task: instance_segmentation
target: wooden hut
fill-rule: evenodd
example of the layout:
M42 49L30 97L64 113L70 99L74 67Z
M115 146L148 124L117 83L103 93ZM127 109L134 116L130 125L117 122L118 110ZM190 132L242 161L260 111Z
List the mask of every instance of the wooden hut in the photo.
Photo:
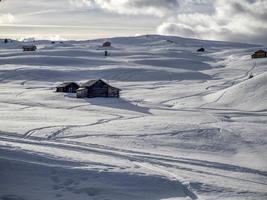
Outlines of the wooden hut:
M252 59L259 58L263 58L267 57L267 52L263 50L260 50L256 51L252 56L251 55Z
M21 48L23 48L23 51L36 51L37 50L37 46L33 45L25 45Z
M103 43L102 46L103 47L111 47L111 42L107 41Z
M79 89L79 85L74 82L65 82L61 84L56 87L56 92L71 93L76 93L77 89Z
M203 48L201 48L196 51L198 52L205 52L205 49Z
M77 98L92 98L97 97L114 98L119 98L120 96L120 92L121 90L112 86L111 86L102 80L100 79L98 80L92 80L88 81L85 83L80 85L80 87L77 91Z

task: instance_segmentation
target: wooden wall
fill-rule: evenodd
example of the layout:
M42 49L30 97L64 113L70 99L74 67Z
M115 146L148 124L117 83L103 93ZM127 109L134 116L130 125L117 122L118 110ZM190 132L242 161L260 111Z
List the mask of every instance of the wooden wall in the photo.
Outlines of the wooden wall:
M120 96L120 91L119 90L115 88L109 87L108 90L108 97L112 97L119 98Z
M77 90L77 98L86 98L88 95L88 90L85 88Z

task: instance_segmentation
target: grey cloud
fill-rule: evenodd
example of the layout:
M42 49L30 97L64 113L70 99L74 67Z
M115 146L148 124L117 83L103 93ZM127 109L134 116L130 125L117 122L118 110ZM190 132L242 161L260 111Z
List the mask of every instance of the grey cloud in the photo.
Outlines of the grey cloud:
M147 7L155 7L159 9L166 9L171 10L176 8L180 5L179 4L177 0L164 0L166 1L158 0L153 0L155 1L147 0L133 0L128 2L129 6L134 7L140 7L138 8Z
M193 37L203 39L228 40L263 43L267 43L267 0L56 0L49 4L46 0L27 0L27 2L16 0L8 1L0 8L0 24L16 22L17 23L32 23L30 22L46 23L52 17L44 18L39 17L35 19L33 16L53 12L53 16L60 15L61 11L67 12L78 13L82 10L94 9L97 13L99 9L105 12L98 12L103 16L110 16L106 12L116 13L125 15L137 15L138 20L144 18L144 24L147 23L147 26L153 27L149 24L153 19L155 23L162 23L158 28L158 33L163 34L169 34L187 37ZM119 15L117 23L127 23L127 21L118 21L122 20ZM65 24L65 19L56 19L56 21ZM71 18L72 22L85 20L76 20ZM9 9L5 9L8 5Z
M265 38L267 34L267 0L184 0L70 0L73 1L78 1L91 6L97 7L104 10L121 14L150 15L161 17L164 22L158 27L158 33L176 35L187 37L194 37L202 39L227 40L258 42L267 42L267 37Z
M90 7L97 7L101 9L105 10L122 14L134 14L153 15L157 16L162 17L171 13L173 13L178 9L179 5L179 1L185 1L183 0L70 0L71 3L76 5L81 6L81 4L86 5Z
M201 10L195 13L179 13L174 17L169 19L158 27L158 33L163 34L179 35L180 36L188 37L188 32L180 27L186 27L186 30L192 30L195 34L189 33L198 38L204 39L225 40L247 42L263 43L267 44L267 1L263 0L241 0L243 1L235 0L217 0L213 2L214 12L206 13L202 13Z

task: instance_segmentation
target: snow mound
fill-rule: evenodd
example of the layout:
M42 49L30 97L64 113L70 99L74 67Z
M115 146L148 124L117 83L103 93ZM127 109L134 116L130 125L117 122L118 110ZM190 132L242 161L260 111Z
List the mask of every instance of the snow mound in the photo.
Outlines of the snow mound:
M257 76L251 79L246 80L238 84L212 94L210 94L204 97L204 99L210 101L214 104L218 105L219 104L225 107L227 107L244 110L253 111L257 111L266 110L267 108L267 87L266 89L267 81L267 73L263 73L263 74Z

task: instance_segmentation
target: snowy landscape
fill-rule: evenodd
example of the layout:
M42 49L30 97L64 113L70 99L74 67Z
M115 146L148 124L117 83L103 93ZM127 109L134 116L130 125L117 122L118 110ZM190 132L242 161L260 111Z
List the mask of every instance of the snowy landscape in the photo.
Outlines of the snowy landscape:
M101 47L105 39L78 41L51 42L47 40L29 41L15 41L4 44L4 39L0 41L0 200L7 200L196 200L267 200L267 190L267 58L252 59L251 54L260 49L267 50L266 46L240 43L198 40L171 36L146 35L134 37L119 37L108 39L112 43L111 47ZM121 89L120 98L89 98L79 99L73 94L55 92L56 86L67 81L81 83L99 78L113 86ZM22 45L36 45L38 50L31 52L22 52ZM201 47L205 48L205 52L196 52ZM108 51L109 56L104 56L104 51Z

